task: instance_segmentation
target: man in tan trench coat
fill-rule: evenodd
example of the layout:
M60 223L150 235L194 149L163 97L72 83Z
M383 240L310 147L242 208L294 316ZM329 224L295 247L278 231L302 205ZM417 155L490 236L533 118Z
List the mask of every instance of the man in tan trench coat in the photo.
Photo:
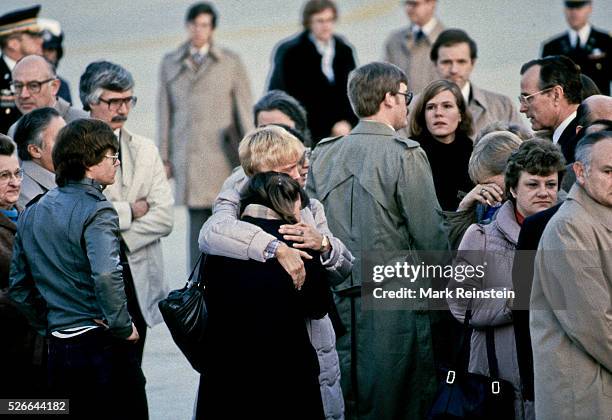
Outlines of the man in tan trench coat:
M177 205L186 205L189 210L189 239L190 259L192 266L199 256L198 245L199 230L211 213L212 205L224 181L230 174L232 169L239 164L237 146L244 134L252 128L251 115L252 102L249 81L245 68L236 54L213 43L212 38L216 25L217 13L211 4L205 2L193 4L187 12L186 25L190 39L162 59L158 103L158 132L160 153L166 164L171 166L175 181L175 195Z
M353 272L341 283L334 286L338 311L348 331L337 343L347 418L363 420L393 419L408 420L425 418L436 388L432 326L435 315L423 310L361 310L364 303L359 290L365 281L362 272L364 256L375 251L389 252L444 251L448 249L447 235L436 196L430 168L425 153L416 142L401 137L394 131L407 125L407 106L410 100L406 75L393 64L374 62L358 68L351 73L348 88L351 104L360 121L347 136L322 140L313 151L307 187L308 192L323 203L331 231L347 246L355 258Z
M567 419L612 419L612 131L589 134L576 147L576 161L573 166L577 181L570 191L567 200L549 222L542 237L536 257L531 301L530 324L533 351L536 418L540 420Z

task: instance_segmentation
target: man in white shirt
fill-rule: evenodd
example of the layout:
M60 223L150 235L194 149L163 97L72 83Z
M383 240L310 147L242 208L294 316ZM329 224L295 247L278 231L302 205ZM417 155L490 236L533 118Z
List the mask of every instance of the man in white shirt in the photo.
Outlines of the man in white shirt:
M601 92L606 95L610 95L610 82L612 78L612 38L609 32L596 29L590 24L589 20L593 10L592 1L588 0L565 0L565 15L569 28L566 32L559 34L545 42L542 49L542 57L553 55L564 55L570 58L579 65L583 73L591 78L597 85Z
M552 131L552 141L560 146L567 162L570 163L574 161L574 152L576 145L576 112L581 100L581 86L580 71L573 61L563 56L550 56L540 59L532 60L524 64L521 69L521 93L519 97L520 105L520 111L530 120L533 131L544 130Z
M501 122L518 125L522 125L521 119L515 106L510 99L506 96L477 87L469 80L477 60L477 46L475 42L465 31L458 29L447 29L441 33L433 45L430 54L431 62L435 65L436 71L440 78L456 83L461 90L472 117L475 137L486 126L495 122Z

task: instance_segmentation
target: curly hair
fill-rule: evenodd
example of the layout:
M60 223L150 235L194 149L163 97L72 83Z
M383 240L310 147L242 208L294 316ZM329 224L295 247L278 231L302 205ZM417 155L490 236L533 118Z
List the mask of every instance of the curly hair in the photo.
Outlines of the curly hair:
M504 174L506 191L508 192L517 187L521 173L525 172L534 175L541 176L545 176L563 171L565 167L565 160L559 147L548 140L536 138L526 141L514 152L509 157ZM508 198L512 199L510 193Z

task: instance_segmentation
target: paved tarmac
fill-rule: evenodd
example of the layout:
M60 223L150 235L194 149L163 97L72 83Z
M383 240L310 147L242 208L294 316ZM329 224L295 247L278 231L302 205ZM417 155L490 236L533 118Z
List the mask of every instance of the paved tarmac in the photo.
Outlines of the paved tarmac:
M136 81L135 93L139 100L127 124L133 132L154 138L156 133L155 106L158 66L163 55L184 41L183 19L186 9L194 0L117 0L95 1L71 0L5 0L0 2L0 13L38 3L42 5L41 17L60 19L65 31L65 57L59 68L59 73L70 82L74 100L78 104L78 80L86 65L94 60L107 59L123 65L132 72ZM565 29L562 0L438 0L439 15L445 26L465 28L479 45L479 60L471 79L481 87L497 91L515 98L519 92L519 69L521 64L537 56L542 41ZM255 101L264 91L273 47L280 40L299 30L299 19L302 0L215 0L220 16L216 40L240 54L247 68ZM143 366L148 382L147 389L151 420L186 420L191 418L197 389L198 376L174 344L164 324L148 331ZM400 0L337 0L340 10L339 33L344 35L355 46L359 64L382 58L382 46L389 32L405 25L407 21ZM186 280L186 210L178 206L175 210L175 225L173 233L163 241L166 276L172 288L181 288ZM609 0L594 1L594 25L611 30L612 12Z
M165 324L161 324L149 330L145 345L143 360L143 370L147 380L147 393L151 420L186 420L191 418L197 393L197 387L199 376L192 368L173 341ZM162 240L163 247L166 278L171 288L176 289L184 286L188 275L186 267L187 263L187 257L185 251L187 243L186 234L186 227L187 213L185 207L175 207L175 223L173 232L166 238Z

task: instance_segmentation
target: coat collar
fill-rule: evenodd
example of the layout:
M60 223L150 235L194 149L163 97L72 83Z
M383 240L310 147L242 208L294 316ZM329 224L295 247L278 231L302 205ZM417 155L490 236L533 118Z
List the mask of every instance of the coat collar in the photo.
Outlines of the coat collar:
M25 176L30 178L43 187L47 190L53 189L57 186L55 180L55 174L32 161L22 161L22 168L24 171Z
M123 186L127 187L131 185L133 180L135 168L135 162L138 155L139 148L137 143L134 142L132 133L128 131L124 126L120 131L121 167L120 165L121 177L121 181Z
M514 204L508 199L497 212L495 216L495 223L498 229L506 238L510 242L516 245L521 228L521 227L516 220Z
M190 43L191 42L187 41L181 45L171 56L173 61L178 65L184 64L189 65L190 53ZM224 55L221 49L217 48L215 44L211 42L208 54L213 60L218 61L222 60Z
M602 205L591 198L583 187L576 183L572 187L568 194L567 201L574 200L595 220L599 222L606 227L612 233L612 209Z
M7 217L7 216L0 212L0 227L5 228L13 233L13 234L16 233L17 228L15 223Z
M390 136L395 137L397 136L397 132L387 125L383 123L378 122L369 120L362 120L352 129L350 134L370 134Z

